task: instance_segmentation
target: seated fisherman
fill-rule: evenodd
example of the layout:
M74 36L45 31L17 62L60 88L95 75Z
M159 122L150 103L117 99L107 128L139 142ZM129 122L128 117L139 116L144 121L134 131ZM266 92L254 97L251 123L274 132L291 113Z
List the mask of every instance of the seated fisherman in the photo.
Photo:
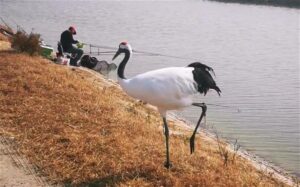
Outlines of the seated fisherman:
M74 27L72 26L70 26L68 30L64 31L61 35L61 37L60 41L62 45L63 49L64 52L71 53L72 55L72 57L70 61L70 65L75 66L77 66L77 62L81 57L83 53L83 50L77 48L72 45L72 44L76 44L79 43L78 41L73 39L73 35L76 35L76 31Z

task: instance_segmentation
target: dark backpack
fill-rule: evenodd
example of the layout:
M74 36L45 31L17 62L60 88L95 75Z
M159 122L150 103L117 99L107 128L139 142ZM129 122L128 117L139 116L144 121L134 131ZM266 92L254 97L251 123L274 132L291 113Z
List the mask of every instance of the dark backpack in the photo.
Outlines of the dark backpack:
M84 55L81 59L80 64L82 65L80 66L86 67L90 69L94 68L97 64L98 62L97 58L96 57L92 57L88 55Z

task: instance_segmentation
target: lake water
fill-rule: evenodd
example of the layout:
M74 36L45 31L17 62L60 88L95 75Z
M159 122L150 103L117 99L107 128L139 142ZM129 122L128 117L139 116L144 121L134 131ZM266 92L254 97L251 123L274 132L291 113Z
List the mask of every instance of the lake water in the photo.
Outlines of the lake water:
M42 38L49 44L55 46L60 37L60 33L70 25L76 25L78 34L75 38L83 42L117 47L121 41L128 40L134 49L197 59L202 62L214 68L217 76L216 80L222 91L222 97L218 97L215 92L209 92L206 97L198 96L196 101L229 106L239 108L239 112L233 108L218 107L209 105L207 116L207 124L214 127L222 136L231 140L237 140L244 148L278 165L295 174L300 176L300 140L299 119L300 114L299 99L300 95L299 60L299 9L266 6L231 4L196 0L174 1L154 1L148 2L132 1L7 1L0 0L0 16L14 27L16 23L20 25L27 31L33 31L42 34ZM151 56L134 55L131 59L125 72L128 77L150 70L171 66L185 66L194 60L189 60ZM198 108L189 108L178 114L195 123L202 111ZM100 58L111 61L112 56L104 56ZM115 73L109 76L115 78Z

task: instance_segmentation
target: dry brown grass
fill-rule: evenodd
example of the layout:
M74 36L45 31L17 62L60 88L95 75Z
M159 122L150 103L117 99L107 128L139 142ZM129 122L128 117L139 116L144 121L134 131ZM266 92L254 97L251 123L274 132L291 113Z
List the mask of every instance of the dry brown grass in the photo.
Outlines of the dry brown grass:
M6 41L0 41L0 50L10 50L11 49L11 45L10 42Z
M2 136L14 137L20 152L26 156L33 164L39 168L40 172L54 182L83 186L88 184L98 186L110 185L115 186L284 186L280 183L268 176L263 175L252 167L248 162L238 157L226 167L219 155L217 145L197 136L196 141L196 151L193 155L189 155L189 146L188 135L171 135L170 140L171 159L173 166L169 171L162 166L165 159L165 145L162 130L161 120L157 113L124 95L117 87L108 85L100 80L92 81L96 78L87 73L78 69L72 70L63 66L56 65L39 57L33 57L12 52L0 52L0 124Z
M1 33L0 34L0 41L7 41L8 42L9 41L8 37L4 35Z
M11 48L11 43L9 42L9 38L1 33L0 34L0 51L3 50L7 50Z

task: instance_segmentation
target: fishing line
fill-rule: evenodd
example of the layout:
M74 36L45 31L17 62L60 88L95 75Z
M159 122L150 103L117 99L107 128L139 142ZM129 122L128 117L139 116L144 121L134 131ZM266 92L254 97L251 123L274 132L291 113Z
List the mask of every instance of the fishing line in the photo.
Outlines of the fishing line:
M191 60L198 61L198 59L187 57L176 56L163 54L159 53L147 52L145 51L133 50L133 52L142 54L150 56L155 56L166 57L171 58L182 59Z
M236 110L239 114L241 111L241 109L237 107L233 106L224 105L218 104L214 104L213 104L210 103L205 105L214 106L225 108L230 108Z

